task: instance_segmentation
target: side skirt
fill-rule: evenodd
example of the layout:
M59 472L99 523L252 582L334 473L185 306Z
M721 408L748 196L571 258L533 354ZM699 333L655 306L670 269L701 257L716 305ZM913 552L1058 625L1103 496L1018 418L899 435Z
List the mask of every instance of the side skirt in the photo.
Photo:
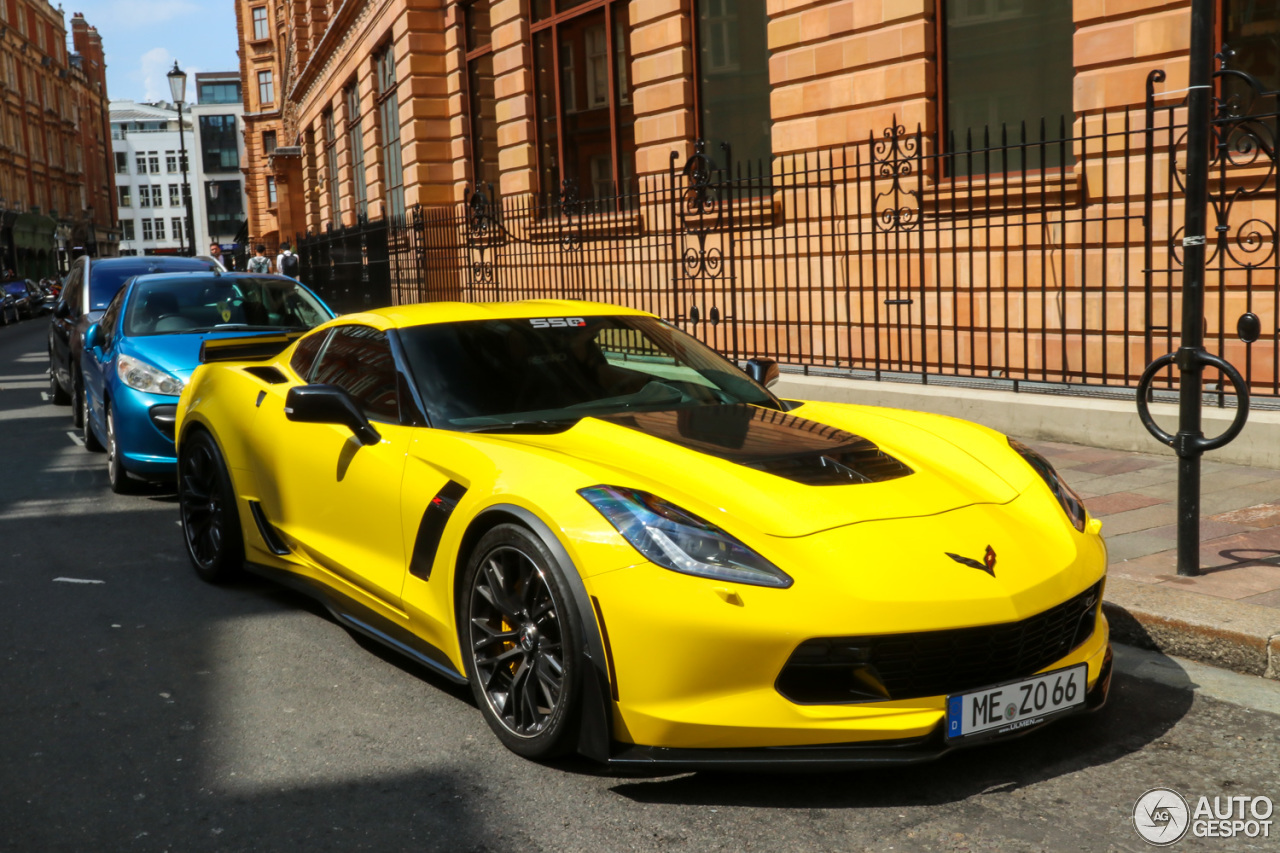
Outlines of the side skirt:
M308 596L320 602L340 624L376 641L455 683L466 684L468 679L455 669L444 652L363 605L336 591L290 572L256 563L246 562L246 568L258 575Z

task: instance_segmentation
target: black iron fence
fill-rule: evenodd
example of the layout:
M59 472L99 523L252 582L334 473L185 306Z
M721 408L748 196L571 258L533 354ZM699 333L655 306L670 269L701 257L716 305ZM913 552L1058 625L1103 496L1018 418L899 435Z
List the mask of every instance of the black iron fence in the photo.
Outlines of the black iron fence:
M491 187L479 187L455 207L412 210L404 220L370 222L299 239L304 278L339 310L422 301L502 301L531 298L598 300L652 311L737 359L764 355L808 369L833 369L871 377L968 378L1089 390L1133 386L1152 357L1177 347L1183 110L1160 95L1158 73L1152 75L1146 106L1059 123L1001 128L977 138L943 140L897 125L856 144L776 158L771 164L735 163L729 150L706 151L700 143L687 160L673 153L668 171L642 178L617 196L584 200L571 185L555 196L495 196ZM1206 305L1207 345L1243 368L1254 394L1280 396L1277 308L1280 298L1275 226L1280 213L1275 172L1277 121L1274 96L1221 108L1213 203L1217 218ZM1247 312L1258 316L1263 334L1250 348L1234 338L1237 318Z
M368 220L361 218L354 226L328 230L316 235L299 236L296 243L301 279L339 313L350 313L393 304L390 284L392 277L390 258L390 244L409 237L404 222L393 219Z

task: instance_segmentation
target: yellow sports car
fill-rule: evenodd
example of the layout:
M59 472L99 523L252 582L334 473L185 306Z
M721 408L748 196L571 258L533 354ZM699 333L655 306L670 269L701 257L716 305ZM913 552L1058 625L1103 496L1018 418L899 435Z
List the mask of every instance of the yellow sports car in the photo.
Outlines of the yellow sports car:
M180 400L177 424L181 519L190 559L206 581L225 582L247 567L313 594L347 627L379 640L449 678L470 684L479 708L498 737L517 754L538 760L574 751L620 768L829 766L927 760L954 748L1025 733L1055 718L1097 708L1105 701L1112 671L1107 625L1101 610L1106 558L1100 527L1040 454L984 427L950 418L897 410L777 399L769 390L778 365L760 358L741 369L653 315L591 302L532 301L516 303L415 305L344 316L303 334L210 340Z

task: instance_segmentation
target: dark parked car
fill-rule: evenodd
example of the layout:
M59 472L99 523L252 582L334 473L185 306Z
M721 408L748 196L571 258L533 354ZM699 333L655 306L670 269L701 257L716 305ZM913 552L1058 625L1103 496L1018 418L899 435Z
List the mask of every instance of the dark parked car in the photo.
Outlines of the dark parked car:
M6 325L10 323L15 323L20 319L20 315L16 295L9 293L7 289L0 287L0 325Z
M47 290L38 283L29 279L24 282L28 296L29 317L46 314L50 309Z
M31 296L27 289L25 281L16 280L3 283L0 287L12 303L17 319L33 317L33 309L31 303Z
M84 332L99 320L107 305L128 279L138 275L162 272L193 271L211 271L216 267L207 261L194 258L149 256L100 259L83 256L75 261L54 307L48 342L50 386L49 391L53 403L64 405L73 402L73 422L78 428L84 425L84 387L80 369Z

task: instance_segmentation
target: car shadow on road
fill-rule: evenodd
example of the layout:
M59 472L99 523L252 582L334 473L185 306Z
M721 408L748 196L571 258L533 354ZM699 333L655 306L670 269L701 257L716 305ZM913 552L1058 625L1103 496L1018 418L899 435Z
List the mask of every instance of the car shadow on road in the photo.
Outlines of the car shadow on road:
M1116 673L1108 705L1094 714L1065 719L1018 739L956 751L928 764L807 774L789 773L696 773L658 780L631 780L612 787L613 792L641 803L788 808L853 808L940 804L960 801L981 793L1008 792L1090 767L1108 764L1161 740L1190 710L1195 694Z
M469 686L454 682L403 654L342 624L321 602L311 596L257 575L247 574L243 579L236 582L233 587L247 593L259 596L285 609L304 610L343 629L359 647L390 665L427 683L439 691L465 703L475 710L476 706Z

